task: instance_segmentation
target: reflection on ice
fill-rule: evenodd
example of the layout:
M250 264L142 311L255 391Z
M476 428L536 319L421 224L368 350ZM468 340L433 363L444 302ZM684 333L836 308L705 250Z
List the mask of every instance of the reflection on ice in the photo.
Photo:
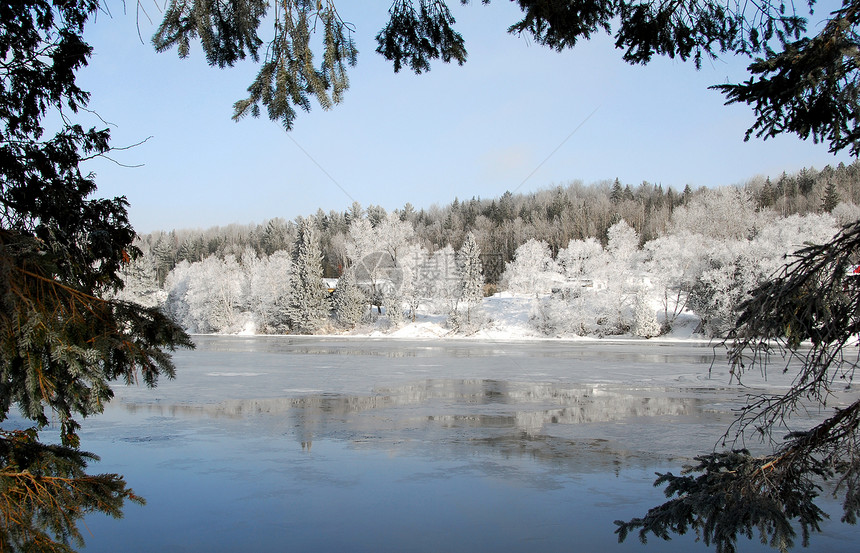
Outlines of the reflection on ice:
M118 386L117 397L103 415L84 421L83 444L102 455L99 471L123 473L148 506L130 508L122 521L88 517L87 551L296 551L447 552L708 551L689 536L643 546L631 541L617 545L611 521L640 515L663 498L652 486L655 470L677 470L687 459L710 449L733 417L732 411L750 390L730 385L726 370L710 366L715 354L706 346L631 343L478 343L282 337L198 337L195 352L177 352L178 379L161 383L156 390ZM831 553L856 551L856 529L835 525L813 540ZM770 550L753 541L740 544L745 553ZM783 385L777 376L760 385L765 389Z
M212 405L162 404L124 404L125 408L133 413L139 410L175 415L182 414L206 414L212 416L235 416L242 417L254 414L276 414L302 410L301 417L307 421L321 420L364 411L424 405L435 410L480 411L483 406L499 406L513 420L528 421L525 425L513 424L519 427L538 430L548 423L569 424L612 421L632 417L639 417L689 414L698 399L669 397L663 389L643 389L635 392L597 385L564 386L557 384L540 384L509 382L493 380L429 380L397 387L376 390L375 395L355 396L326 393L315 393L311 390L295 390L307 394L298 397L228 400ZM443 420L446 414L436 414L434 420Z
M224 417L240 421L253 419L256 431L291 435L306 448L310 448L314 440L328 438L343 439L355 445L388 448L395 442L405 449L431 444L435 447L489 447L528 452L540 458L570 456L573 442L590 451L609 451L626 456L634 453L654 459L660 455L653 436L655 424L673 420L696 424L716 417L702 396L684 395L665 388L631 388L614 385L577 385L554 383L513 382L489 379L428 379L398 386L379 388L369 395L310 393L294 397L226 400L216 404L128 404L124 407L131 412L147 412L158 415ZM621 440L612 438L610 427L635 429L637 424L647 428L645 432Z

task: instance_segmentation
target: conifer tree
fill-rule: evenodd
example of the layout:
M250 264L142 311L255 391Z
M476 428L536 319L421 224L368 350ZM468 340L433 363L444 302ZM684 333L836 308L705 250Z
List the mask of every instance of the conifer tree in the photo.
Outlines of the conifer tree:
M395 327L401 324L403 321L404 314L403 309L403 298L399 290L391 290L383 296L383 306L385 310L386 317L391 325Z
M463 245L457 255L457 265L460 281L460 300L466 304L466 323L470 324L472 308L482 302L484 279L482 271L481 253L473 233L469 232Z
M649 510L642 518L616 522L620 541L635 530L643 542L649 533L668 540L670 532L682 534L691 529L709 545L713 544L718 552L735 553L738 535L751 537L758 531L763 542L784 551L793 546L796 536L794 525L799 525L804 546L826 515L817 503L825 480L833 481L833 495L842 499L842 522L855 524L860 513L860 459L857 454L860 437L860 402L851 384L857 368L856 338L860 330L860 288L848 275L856 264L860 241L860 222L853 223L825 244L809 246L797 252L791 262L757 286L740 306L737 321L725 342L734 379L741 384L746 373L774 370L796 374L788 392L765 393L751 397L722 442L738 444L755 435L774 445L772 452L756 456L744 448L702 455L680 475L661 474L654 485L666 485L667 502ZM819 405L827 417L809 430L784 430L795 415L808 411L810 401ZM844 406L827 410L839 391L848 392Z
M623 200L624 196L624 192L621 186L621 184L618 178L616 178L612 186L610 195L610 199L613 204L618 204Z
M341 276L338 280L336 288L333 297L333 304L335 315L340 323L352 329L363 317L367 309L368 302L365 294L357 285L354 271L349 267Z
M692 61L699 68L703 60L729 54L758 58L747 67L752 78L740 84L723 84L713 87L725 94L729 102L748 103L757 117L745 135L768 138L785 132L829 143L833 152L848 148L855 154L860 153L860 129L858 125L858 97L857 26L860 21L860 0L846 0L812 36L806 36L806 20L783 0L765 0L752 6L739 0L725 2L714 0L679 0L675 2L641 2L637 0L618 0L613 2L517 0L524 18L508 27L508 32L531 35L536 43L561 51L602 30L611 34L626 63L647 65L656 55ZM358 54L352 37L353 27L341 18L333 0L290 0L278 3L274 15L274 37L268 45L257 76L248 89L248 97L234 104L234 117L258 116L264 106L270 118L291 128L298 108L309 111L313 96L324 110L340 102L348 85L347 66L355 66ZM269 7L265 0L236 0L227 3L204 0L170 0L153 42L160 52L176 46L181 57L189 56L191 39L199 39L210 65L230 66L249 56L257 62L263 41L257 33ZM392 62L395 73L408 66L415 73L427 72L433 59L464 64L467 57L464 38L454 29L456 22L445 0L392 0L388 23L376 36L377 52ZM321 64L315 66L311 35L321 29Z
M15 401L36 424L45 424L51 411L57 414L65 447L77 446L76 417L97 412L110 395L109 381L120 378L133 382L138 369L147 385L174 371L165 350L192 342L160 312L105 298L107 292L122 285L118 267L137 255L124 199L92 200L95 183L78 170L81 160L108 152L108 130L86 129L71 120L90 97L75 83L75 73L89 61L90 49L82 38L84 24L99 6L95 0L64 2L25 0L0 7L0 117L0 171L0 276L4 281L0 327L4 416ZM718 86L730 101L752 105L757 118L746 134L766 137L786 132L827 142L833 151L860 153L857 42L860 0L846 0L811 37L804 37L805 21L780 2L763 1L745 11L748 3L689 0L674 2L548 2L544 0L518 0L524 18L510 27L510 32L530 34L537 43L559 50L612 26L616 43L629 63L648 63L656 54L695 61L725 53L762 56L748 67L752 77L742 84ZM290 0L276 4L274 36L246 98L234 104L236 119L266 109L270 117L291 128L297 108L308 110L313 96L324 109L339 102L348 84L345 68L356 62L351 26L342 20L333 1ZM158 50L177 46L181 57L190 54L190 40L199 38L209 62L222 68L248 56L257 61L263 42L257 33L270 5L263 0L170 0L155 40ZM419 73L428 70L433 59L463 63L467 52L444 0L394 0L389 22L377 36L378 50L398 70L406 66ZM50 111L60 114L55 135L46 137L42 118ZM313 64L312 33L320 29L323 53L320 65ZM28 463L46 461L55 453L40 445ZM32 387L37 368L54 396ZM508 197L501 198L498 208L503 219L514 213ZM814 282L801 292L831 293ZM827 360L818 358L809 366L827 369ZM14 450L23 443L10 438L4 443ZM125 492L124 484L101 495ZM40 512L23 525L49 516ZM59 505L55 513L72 513ZM820 431L827 437L836 426ZM47 361L38 368L32 360Z
M632 331L635 336L647 338L658 336L661 330L660 325L656 318L654 310L649 303L645 294L640 290L636 295L634 305L634 317Z
M767 208L772 206L775 202L775 196L776 192L774 187L769 176L766 180L759 194L759 206L763 208Z
M123 286L121 270L142 253L133 243L136 234L129 223L126 198L98 199L93 177L80 171L84 160L110 152L108 129L86 128L75 120L90 98L76 81L77 71L87 65L92 50L83 39L84 25L99 6L95 0L63 2L24 0L0 5L0 265L0 423L5 422L13 405L33 427L23 430L0 429L0 551L67 551L83 542L76 525L85 513L96 511L119 517L124 501L137 499L120 475L89 475L85 468L95 456L80 450L79 419L100 413L113 396L111 382L156 384L160 376L173 377L176 370L167 352L179 346L194 347L189 337L159 310L116 299L116 294ZM39 432L52 421L58 423L61 445L47 445L39 442Z
M835 184L832 179L828 183L822 201L822 212L831 213L835 207L839 204L840 200Z
M401 258L402 277L400 287L401 295L408 304L410 311L410 318L412 322L416 321L417 315L423 296L428 295L428 268L427 264L428 254L424 248L416 244L412 244L407 247L407 252Z
M287 312L294 332L311 335L325 325L329 317L330 307L325 284L323 280L322 255L319 245L314 224L308 218L299 223L298 234L294 245L292 263L292 272L290 276L290 299Z
M692 190L689 184L687 184L682 192L681 199L683 205L687 205L692 197L693 195Z

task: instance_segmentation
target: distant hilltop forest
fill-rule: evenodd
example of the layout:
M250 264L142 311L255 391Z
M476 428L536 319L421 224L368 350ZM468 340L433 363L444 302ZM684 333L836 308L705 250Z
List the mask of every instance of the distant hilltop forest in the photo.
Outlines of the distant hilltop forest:
M724 335L737 317L737 309L747 294L785 264L786 257L806 244L828 242L844 224L860 219L860 162L781 175L777 179L755 178L741 186L676 190L645 182L634 186L615 180L585 186L578 182L529 194L504 193L500 198L455 200L446 206L417 209L409 204L388 214L381 206L354 204L342 212L322 212L293 220L273 219L263 224L151 233L137 240L142 254L124 269L125 286L119 297L163 309L188 331L202 333L330 333L405 332L408 322L434 326L434 335L473 334L479 331L544 336L595 336Z
M504 193L499 198L462 200L455 198L449 205L418 209L409 203L392 212L413 227L415 241L431 253L448 245L459 250L467 233L472 232L482 252L498 254L504 262L511 262L517 249L530 239L546 242L554 258L572 240L596 239L605 245L609 228L622 219L637 232L641 245L667 232L675 209L702 195L709 188L687 186L681 191L645 182L634 186L616 179L585 185L578 181L529 194ZM261 256L292 249L297 233L297 222L274 218L261 224L233 224L205 229L181 229L154 232L140 236L138 245L155 266L158 281L162 285L168 273L181 261L198 262L210 257L240 256L249 248ZM793 174L784 173L775 179L756 176L740 187L749 194L757 210L771 210L779 216L833 213L839 223L853 221L860 215L854 206L860 205L860 160L849 165L827 166L823 170L803 169ZM326 278L337 278L348 263L345 247L351 222L365 217L374 227L387 217L387 211L379 206L354 203L343 211L319 211L308 216L316 225L323 255L323 271ZM499 275L487 274L487 281L493 284Z

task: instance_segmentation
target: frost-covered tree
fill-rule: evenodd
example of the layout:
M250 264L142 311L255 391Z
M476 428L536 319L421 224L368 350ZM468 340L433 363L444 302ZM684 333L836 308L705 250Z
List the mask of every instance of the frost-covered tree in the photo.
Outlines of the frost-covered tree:
M338 280L336 289L333 295L333 306L336 318L340 323L349 328L353 328L361 321L367 310L368 301L365 292L358 287L353 269L349 267L341 276Z
M739 313L738 309L748 293L766 278L769 274L756 257L748 241L728 241L709 252L705 268L691 291L689 298L689 305L701 318L703 329L708 336L724 336L733 325Z
M856 337L860 331L860 289L850 276L860 248L860 223L852 224L824 244L804 247L780 271L769 276L744 299L726 344L733 378L742 384L748 372L765 373L774 369L794 375L789 389L752 395L732 427L726 432L724 443L743 444L754 436L763 440L764 451L757 455L744 448L702 454L682 475L662 474L654 484L665 484L668 501L649 510L642 518L616 522L620 540L636 530L643 542L649 532L665 539L672 532L692 531L720 551L734 553L738 536L760 535L762 541L784 551L793 546L799 525L804 546L826 516L818 502L827 480L833 483L827 490L842 501L842 522L855 524L860 513L860 461L857 454L860 437L860 401L852 384L858 366ZM820 415L812 427L797 424L796 415L807 415L813 405Z
M746 239L754 235L755 229L766 216L757 212L755 200L748 190L735 187L722 187L714 189L708 189L701 193L692 197L689 202L675 209L672 214L671 229L674 233L691 233L700 234L715 239Z
M645 290L641 290L635 295L633 322L631 331L636 336L647 338L658 336L661 332L661 326L657 320L654 309Z
M666 330L670 329L679 315L687 309L690 293L707 267L707 254L714 245L714 241L700 234L683 233L669 234L648 242L643 246L644 268L663 307L663 324Z
M395 327L399 326L403 322L404 314L403 305L404 301L399 289L399 288L386 294L383 298L383 307L385 311L386 317L390 326Z
M423 299L430 296L430 291L427 280L427 276L422 269L427 266L429 257L427 251L422 247L416 244L409 244L405 254L400 257L399 263L402 270L401 289L401 295L409 308L411 321L416 322L417 312Z
M287 310L292 330L297 333L312 334L324 326L329 318L330 308L327 289L323 280L322 255L316 235L315 225L307 218L300 222L297 236L292 255L292 271L290 275L290 298Z
M254 256L244 255L242 264L246 273L247 286L245 300L248 309L252 314L258 331L265 333L284 333L289 327L289 318L287 310L290 296L290 277L292 261L289 253L285 251L278 251L270 255L259 259Z
M532 295L549 293L554 285L558 285L563 280L551 255L548 244L542 241L531 239L516 249L513 261L507 264L502 279L503 284L512 292Z
M836 220L839 225L847 225L860 219L860 207L852 203L842 201L831 212L831 214Z
M632 264L634 256L636 255L639 245L639 237L635 230L623 219L609 227L607 234L607 243L606 250L615 262L620 266Z
M403 277L402 258L414 233L411 224L400 220L396 214L386 214L381 208L370 211L377 214L376 225L367 219L357 219L350 222L348 238L345 245L347 257L355 271L358 285L365 290L373 304L381 312L383 305L395 306L392 315L398 317L397 311L402 311L401 283Z
M382 300L389 323L396 326L402 323L404 314L403 307L405 299L404 292L409 291L404 288L404 278L409 277L405 264L409 264L410 260L403 258L408 256L410 248L410 242L414 237L414 229L411 223L401 220L398 213L393 212L387 214L374 225L377 246L391 259L391 267L385 271L385 282L381 289Z
M726 240L713 243L707 252L705 267L691 291L689 305L702 319L702 326L706 333L712 336L723 336L733 325L739 313L738 309L749 293L783 265L785 256L808 241L824 241L836 230L832 216L811 214L803 217L796 215L761 226L753 239Z
M638 249L639 237L634 229L623 219L609 227L606 251L608 261L603 267L603 276L601 280L605 283L605 287L592 301L593 309L596 315L600 334L623 334L629 332L632 323L633 309L633 302L636 292L641 288L643 276L639 267L640 257Z
M213 255L200 262L196 263L181 262L166 276L165 287L168 291L166 310L185 328L193 332L202 333L235 332L241 329L240 321L243 271L232 255L222 260Z
M378 234L367 219L362 218L352 220L349 226L348 235L345 245L346 255L351 265L359 263L362 259L375 252L380 251L379 238Z
M410 243L414 238L414 228L411 223L401 220L397 213L391 212L374 227L375 233L375 238L374 242L376 247L389 254L397 267L402 264L401 259L406 251Z
M806 215L792 215L782 218L777 218L760 227L754 238L750 241L758 257L768 265L764 270L771 273L776 271L784 265L784 258L806 244L827 242L840 228L833 216L827 213L821 214L810 213Z
M122 301L131 301L147 307L153 308L161 306L166 300L166 293L158 283L156 267L153 256L142 255L123 267L120 273L124 283L124 287L113 294L115 298Z
M438 312L456 316L456 310L460 295L460 283L457 270L455 250L449 245L430 255L419 268L421 288L425 296L430 300Z
M474 236L470 231L467 235L464 243L457 255L457 263L461 289L460 298L466 308L466 323L471 324L472 310L481 303L483 296L484 277L482 271L481 253Z
M565 248L559 251L557 258L557 262L567 280L582 283L587 280L593 279L599 275L603 275L602 269L609 262L601 245L595 238L591 237L584 240L571 240Z

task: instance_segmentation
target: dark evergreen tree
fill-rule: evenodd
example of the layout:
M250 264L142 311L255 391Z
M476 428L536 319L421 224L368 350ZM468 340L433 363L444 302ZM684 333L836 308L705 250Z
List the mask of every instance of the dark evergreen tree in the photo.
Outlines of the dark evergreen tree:
M835 184L831 179L826 186L821 208L823 212L830 213L839 204L840 200Z
M75 74L87 64L92 51L82 38L85 23L98 7L96 0L63 2L24 0L0 4L0 261L0 422L5 421L13 404L35 427L24 431L0 430L0 551L68 551L82 540L76 526L83 514L96 510L118 517L125 499L137 499L119 475L88 475L84 469L95 456L79 450L79 418L98 413L113 396L110 383L118 379L127 385L141 380L153 387L160 376L174 377L174 367L167 351L179 346L193 347L188 336L158 310L108 298L123 286L119 271L141 253L133 244L135 234L128 220L126 198L98 199L93 178L80 172L81 161L109 152L109 131L85 127L74 120L90 98L78 85ZM62 446L39 443L39 431L51 421L59 423Z
M762 208L767 208L772 206L775 201L776 191L769 176L767 178L764 185L759 193L758 205Z
M691 198L693 193L691 188L689 184L686 184L681 196L681 200L682 204L686 205L689 201Z
M168 274L174 268L175 264L176 254L168 237L162 234L153 247L153 252L155 260L157 282L159 286L163 285Z
M624 200L632 201L636 200L635 199L632 189L629 184L627 185L626 185L623 191L623 196L622 196Z
M624 192L622 188L621 184L618 178L616 178L612 186L610 195L610 199L613 204L618 204L623 200L624 196Z
M524 17L509 27L509 32L530 35L537 43L562 51L602 30L612 34L625 62L646 65L655 55L694 61L698 68L704 59L724 54L762 55L747 68L753 76L747 83L716 85L731 101L752 104L757 119L747 133L766 138L784 132L828 142L834 152L848 147L856 154L860 144L857 122L858 102L857 22L860 15L860 0L843 0L843 5L813 37L804 36L807 21L782 0L766 0L751 7L742 1L680 0L676 2L602 1L584 0L557 2L542 0L516 0ZM325 110L340 101L348 84L347 67L356 64L357 52L351 35L352 27L342 19L333 1L292 0L280 3L275 13L274 39L267 45L258 76L248 89L250 96L235 103L235 117L259 114L261 105L267 109L269 117L291 128L298 108L309 110L312 95ZM191 38L199 38L209 63L223 68L249 56L256 61L263 42L257 34L269 6L264 0L237 0L227 3L204 0L171 0L153 41L159 51L177 46L180 57L189 55ZM463 37L454 29L455 20L444 0L392 0L387 25L377 34L377 52L392 62L395 72L407 66L417 74L429 70L432 59L463 64L467 56ZM315 67L311 40L314 28L322 28L322 62Z

